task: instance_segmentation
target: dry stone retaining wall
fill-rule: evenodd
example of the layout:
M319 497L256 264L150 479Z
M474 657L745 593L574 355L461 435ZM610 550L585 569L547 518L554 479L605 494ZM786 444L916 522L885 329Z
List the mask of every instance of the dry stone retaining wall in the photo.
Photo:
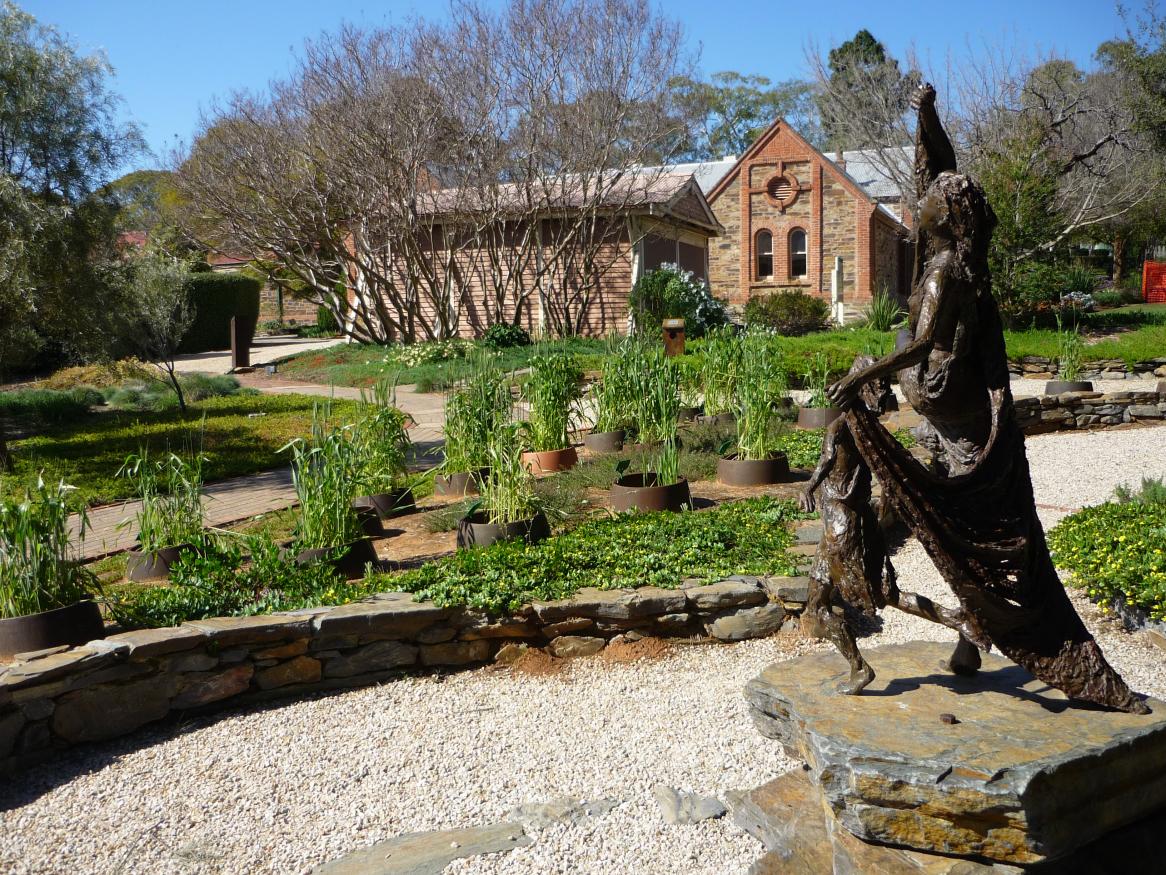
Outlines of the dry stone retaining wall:
M198 620L176 627L126 632L80 646L20 655L0 672L0 766L9 773L75 744L115 738L177 713L207 711L265 699L375 683L411 670L475 665L518 655L521 645L544 646L557 657L594 654L619 637L707 635L726 642L770 635L804 607L809 579L735 576L710 585L691 581L678 589L582 590L570 599L530 604L514 617L493 618L478 612L413 601L408 593L382 593L358 603L263 616Z
M1166 418L1166 394L1146 391L1124 392L1111 393L1089 392L1072 392L1054 395L1020 398L1014 401L1019 424L1026 434L1036 434L1053 431L1092 428L1103 428L1144 421L1159 422Z
M1150 376L1166 377L1166 358L1158 358L1131 364L1119 359L1082 362L1081 380L1089 380L1145 379ZM1011 374L1022 376L1046 375L1051 378L1057 371L1056 359L1037 356L1025 356L1008 362Z

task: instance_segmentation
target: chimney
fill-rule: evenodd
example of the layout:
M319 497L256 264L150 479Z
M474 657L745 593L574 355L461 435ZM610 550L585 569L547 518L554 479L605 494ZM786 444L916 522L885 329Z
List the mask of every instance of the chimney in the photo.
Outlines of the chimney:
M839 168L845 172L846 168L846 161L844 157L844 153L839 149L835 154L834 162Z

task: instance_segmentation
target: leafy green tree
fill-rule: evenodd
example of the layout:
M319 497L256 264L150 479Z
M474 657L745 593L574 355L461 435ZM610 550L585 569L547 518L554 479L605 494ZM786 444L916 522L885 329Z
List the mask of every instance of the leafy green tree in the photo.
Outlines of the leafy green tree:
M902 73L897 60L888 54L885 46L866 29L862 29L850 40L830 50L816 97L826 149L839 150L897 145L901 120L908 109L911 92L919 83L918 73ZM888 142L888 134L895 136L895 141Z
M810 83L800 80L791 80L775 84L763 76L724 71L712 74L707 83L684 75L672 81L673 97L684 116L694 122L690 141L684 150L684 156L690 160L715 160L727 155L739 155L748 149L760 134L777 118L785 118L803 135L812 140L818 139Z

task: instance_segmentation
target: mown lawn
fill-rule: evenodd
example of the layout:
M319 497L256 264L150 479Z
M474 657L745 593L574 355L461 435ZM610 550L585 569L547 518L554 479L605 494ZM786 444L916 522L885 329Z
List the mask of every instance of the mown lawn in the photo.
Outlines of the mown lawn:
M389 347L366 344L340 344L326 349L300 354L279 363L279 374L284 377L327 385L369 387L381 378L388 377L400 385L417 385L419 391L440 391L461 379L470 371L471 363L465 357L410 366L404 366L385 360ZM497 361L504 370L517 370L527 367L532 357L542 351L568 352L577 356L581 366L586 369L599 368L604 352L604 340L588 338L571 338L538 345L507 348L497 352Z
M203 476L210 481L273 469L289 463L277 451L293 438L309 434L313 408L321 399L303 396L236 395L209 399L191 404L186 416L175 410L158 412L122 412L97 410L72 421L51 426L11 445L16 459L16 473L4 477L2 487L6 494L19 493L41 473L51 483L61 479L77 488L79 496L91 506L131 497L130 483L115 476L127 456L138 452L143 446L156 453L200 442L207 459ZM353 402L333 401L333 415L339 417L351 409Z

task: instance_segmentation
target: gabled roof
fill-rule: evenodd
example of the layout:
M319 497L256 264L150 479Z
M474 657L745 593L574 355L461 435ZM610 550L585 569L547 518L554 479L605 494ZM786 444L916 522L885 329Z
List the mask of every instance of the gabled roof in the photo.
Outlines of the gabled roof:
M417 199L418 213L431 217L462 213L511 210L519 216L541 211L546 212L570 211L592 205L598 191L600 208L670 215L682 221L701 226L717 233L722 229L692 174L659 168L640 168L623 171L611 171L600 178L593 175L564 174L534 181L528 184L512 183L470 188L445 188L421 193ZM690 194L695 195L705 219L671 212L681 199Z
M913 178L914 146L902 146L888 148L853 150L842 151L841 155L845 172L872 197L876 199L899 199L902 195L899 185L886 170L887 166L896 167L906 179ZM831 155L826 153L827 159Z
M877 154L875 150L857 150L843 153L842 157L846 164L844 171L829 155L817 149L786 123L784 119L778 117L755 141L707 193L710 201L719 196L737 175L745 162L756 155L783 129L803 145L806 150L816 153L823 159L824 168L856 196L862 198L875 206L877 211L897 224L902 224L885 205L878 202L880 197L891 197L889 186L893 188L893 196L898 196L898 189L886 174L874 167L872 160ZM903 147L905 155L913 162L913 147ZM855 175L851 171L849 155L856 159ZM875 191L868 190L867 185L871 185Z
M682 163L668 166L672 172L692 174L703 193L708 194L716 185L737 163L737 156L728 156L718 160Z

